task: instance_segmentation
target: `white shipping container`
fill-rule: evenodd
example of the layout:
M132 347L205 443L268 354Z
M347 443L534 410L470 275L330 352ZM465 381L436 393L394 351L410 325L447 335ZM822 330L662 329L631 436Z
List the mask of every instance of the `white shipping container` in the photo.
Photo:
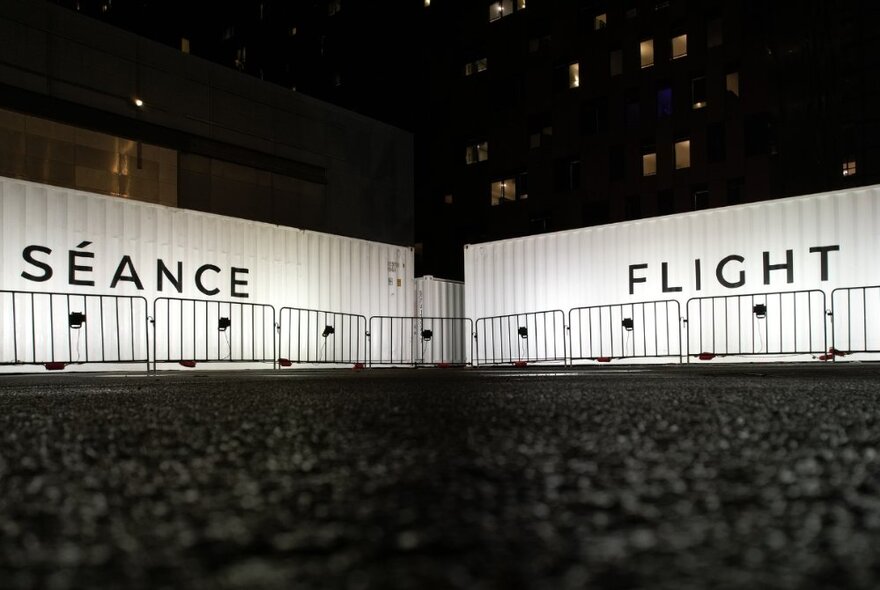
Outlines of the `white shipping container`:
M460 281L440 279L427 275L415 279L415 317L420 318L415 329L417 336L421 341L419 345L423 364L437 364L442 363L458 365L467 363L470 357L469 350L473 329L473 322L464 314L464 284ZM425 330L429 330L430 339L424 338Z
M875 261L880 248L880 188L874 187L798 197L465 246L465 308L468 316L477 320L477 363L519 360L638 359L646 362L709 353L726 360L765 358L802 360L818 357L832 346L844 352L880 351L880 289L849 290L880 285L880 265ZM534 316L525 313L559 310Z
M412 311L414 287L412 249L298 229L143 203L0 177L0 329L0 365L21 362L104 360L112 361L141 360L155 347L159 360L272 360L281 356L295 361L348 362L368 360L367 346L380 347L382 342L367 343L367 320L374 315L408 316ZM75 293L74 297L63 295L15 295L10 292ZM87 317L80 327L71 327L77 312ZM143 316L153 317L155 328L144 326Z

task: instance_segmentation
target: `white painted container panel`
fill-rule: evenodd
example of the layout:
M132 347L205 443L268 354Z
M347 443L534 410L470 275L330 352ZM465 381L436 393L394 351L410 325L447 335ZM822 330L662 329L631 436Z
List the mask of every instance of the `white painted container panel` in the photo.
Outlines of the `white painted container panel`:
M469 360L469 352L473 329L473 324L464 314L464 286L463 282L441 279L429 275L416 278L415 307L415 316L421 318L415 329L418 343L416 347L417 353L425 364L466 364ZM431 336L430 340L419 336L425 333L429 329Z
M835 343L851 342L848 352L880 347L880 305L871 301L880 297L878 290L865 292L865 301L857 304L849 292L834 289L880 285L880 188L874 186L854 190L812 195L467 246L465 250L465 310L472 319L548 310L562 310L567 315L572 356L585 358L679 356L678 342L667 324L674 319L670 310L634 305L643 302L674 301L680 306L682 345L683 354L705 352L734 356L742 355L810 358ZM604 328L586 324L592 313L596 323L602 307ZM795 295L757 297L754 301L744 295L801 292ZM833 306L837 309L835 323L824 313ZM634 320L629 330L621 325L624 319ZM755 305L766 307L766 313L757 313Z
M150 347L163 345L165 358L271 359L278 356L272 330L283 306L360 315L409 315L414 306L413 249L110 197L0 177L0 290L142 297L149 303L148 315L153 316L153 299L162 298L233 302L225 307L202 305L196 309L167 306L161 319L157 313L155 343L151 333ZM105 360L141 359L146 349L146 328L139 322L115 322L89 306L100 305L100 298L74 299L69 311L57 296L38 298L30 310L26 300L8 293L0 297L0 364L22 361L39 362L67 354L77 358L109 338L135 344L134 355L105 355ZM336 321L333 316L322 316L316 346L337 350L344 347L337 332L324 338L319 334ZM69 312L86 312L88 333L67 327ZM53 339L48 320L35 329L24 313L49 319L51 303L55 317ZM264 316L254 303L274 306L274 319ZM187 330L212 335L205 341L188 337ZM216 324L222 316L231 320L229 328L221 332ZM17 314L16 330L11 330L13 313ZM142 305L137 301L137 313L143 315ZM366 358L364 341L359 354ZM282 324L282 337L290 329Z

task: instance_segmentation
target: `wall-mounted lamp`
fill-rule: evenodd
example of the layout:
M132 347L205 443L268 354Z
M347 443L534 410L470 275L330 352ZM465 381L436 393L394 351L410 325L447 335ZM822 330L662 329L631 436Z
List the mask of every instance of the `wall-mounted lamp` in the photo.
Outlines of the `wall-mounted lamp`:
M523 326L518 328L518 335L522 338L528 338L528 331L527 327Z
M134 98L133 102L135 106L139 108L143 107L144 103L140 98Z
M767 309L765 304L756 304L753 308L753 312L755 316L759 319L763 319L766 317Z
M231 322L230 318L224 317L220 317L218 324L218 330L222 332L227 330L231 326Z
M330 335L331 335L335 334L335 330L333 326L327 325L326 325L322 333L322 338L326 338Z
M622 327L628 331L632 331L634 328L634 324L633 319L629 318L624 318L622 322Z
M426 329L421 332L421 336L424 341L430 341L432 338L433 334L432 330L428 329Z
M69 315L69 327L72 329L77 329L81 328L86 321L86 315L82 312L71 312Z

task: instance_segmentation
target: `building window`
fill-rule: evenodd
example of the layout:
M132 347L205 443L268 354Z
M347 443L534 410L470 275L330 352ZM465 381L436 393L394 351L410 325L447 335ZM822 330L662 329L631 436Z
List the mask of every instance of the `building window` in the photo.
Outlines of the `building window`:
M629 129L635 129L639 127L640 111L640 104L638 100L634 98L627 101L626 106L626 111L625 115L626 119L626 127Z
M452 205L454 200L452 194L445 194L443 198L443 200L444 204L448 205Z
M686 140L677 141L674 146L675 164L676 169L690 168L690 139L684 139Z
M721 19L716 19L708 22L707 33L707 44L709 49L721 46L723 42L723 27Z
M504 17L512 14L516 11L525 9L526 5L525 0L500 0L489 5L489 21L491 22L496 21Z
M738 97L740 94L739 80L739 76L738 72L731 72L726 74L726 90L730 93Z
M672 55L672 59L676 59L684 57L687 55L687 35L683 34L672 38L671 44L672 48L671 55Z
M529 53L537 53L548 49L550 45L550 35L544 35L539 37L531 38L529 42Z
M541 147L543 145L549 145L553 132L553 128L549 125L545 125L537 128L533 128L529 137L529 145L532 149Z
M469 145L466 149L466 163L469 165L484 161L488 159L488 141L484 141L479 143Z
M497 181L491 183L491 206L497 206L501 204L505 201L516 201L516 178L510 178Z
M584 104L581 109L581 130L582 134L587 135L603 132L607 129L607 118L608 104L606 98L596 98Z
M657 211L659 215L665 215L675 213L675 200L673 191L669 190L659 191L657 195Z
M724 122L710 124L707 129L708 157L708 163L715 163L724 161L726 157L725 129Z
M846 160L842 163L842 175L846 177L855 175L857 170L855 158L851 157Z
M618 76L622 74L623 66L623 61L622 50L612 50L610 53L610 76Z
M607 27L607 14L603 13L595 16L593 24L594 30L598 30L603 29Z
M692 192L693 206L693 210L701 210L709 207L709 193L708 188L704 185L700 185L693 187Z
M464 75L467 76L473 75L477 73L485 71L487 68L487 58L482 58L466 64L465 63L464 70Z
M641 68L646 68L654 65L654 48L653 39L650 39L640 42L640 58Z
M707 105L707 92L706 77L700 77L692 80L692 108L695 110L705 108Z
M661 118L672 116L672 89L668 86L663 86L658 90L657 99L657 116Z
M289 30L289 35L292 37L297 35L298 31L297 27L295 26L291 26Z
M641 199L639 195L633 195L626 198L625 213L627 220L634 220L638 219L642 216L641 209Z
M190 43L189 39L185 38L181 38L181 51L184 53L190 53Z
M579 63L576 62L568 65L568 88L575 88L579 87Z
M521 172L517 177L516 187L517 195L517 199L523 200L528 198L528 172Z
M327 7L327 12L330 17L338 13L341 9L341 0L329 0Z
M580 160L574 159L560 159L555 161L554 180L554 187L556 192L565 192L580 189L581 164Z
M651 151L643 152L642 159L642 172L643 176L655 176L657 171L656 153L651 147Z
M734 205L742 203L742 195L744 188L744 178L736 178L728 181L727 186L727 205Z
M621 145L611 146L609 153L609 179L612 181L617 181L625 179L625 148Z
M633 19L637 17L638 15L638 8L636 7L630 7L626 10L625 15L626 19Z

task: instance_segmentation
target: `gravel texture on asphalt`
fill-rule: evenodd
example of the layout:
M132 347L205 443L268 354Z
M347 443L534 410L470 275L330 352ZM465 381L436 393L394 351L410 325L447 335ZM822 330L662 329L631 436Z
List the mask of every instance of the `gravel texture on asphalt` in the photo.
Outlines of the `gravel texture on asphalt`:
M0 588L188 588L203 589L314 588L670 588L880 588L880 371L870 367L772 370L751 368L710 371L661 369L633 373L404 370L260 373L186 374L152 377L53 376L0 378Z

